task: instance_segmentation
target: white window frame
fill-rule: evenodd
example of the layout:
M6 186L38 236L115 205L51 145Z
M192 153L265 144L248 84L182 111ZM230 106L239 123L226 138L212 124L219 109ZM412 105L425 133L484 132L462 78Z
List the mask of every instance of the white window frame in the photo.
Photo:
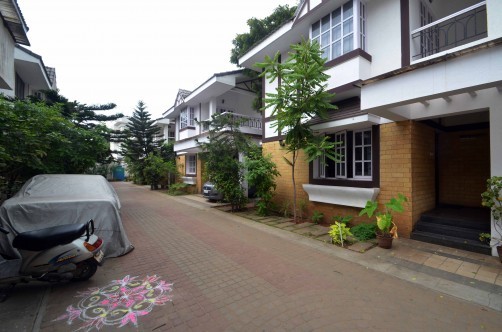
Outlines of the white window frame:
M345 131L335 132L335 142L340 142L335 147L335 151L339 157L339 161L335 162L335 178L347 178L347 164L346 160L347 150L347 132Z
M373 145L372 128L366 128L368 129L355 130L353 133L353 179L372 179L373 173L373 150L372 152ZM362 163L362 175L356 175L356 164ZM364 133L369 131L370 137L370 143L366 144L364 141ZM361 145L356 144L356 133L362 133L361 141ZM365 175L364 172L365 168L364 167L368 162L370 165L370 175ZM370 158L369 160L365 158L364 149L369 147L370 151ZM361 148L361 159L356 159L356 149Z
M194 127L195 125L195 120L194 122L195 116L195 111L193 107L188 107L183 109L182 109L180 113L180 129L183 129L187 127Z
M197 171L197 155L193 154L191 154L186 156L186 174L189 175L195 175Z
M317 41L326 56L328 61L334 59L358 48L366 49L366 8L364 3L359 0L350 0L334 10L329 14L312 24L310 28L310 37L311 41ZM340 46L340 54L334 56L334 47L338 42ZM344 13L344 9L348 4L352 4L352 8L349 15ZM329 27L323 31L322 21L329 21ZM333 15L339 10L340 20L335 22L334 19L337 15ZM352 47L345 50L344 49L350 40ZM339 30L340 35L336 38L335 34L335 30ZM317 26L317 30L314 35L314 26ZM349 27L348 23L350 20L353 22ZM323 35L325 41L323 44Z

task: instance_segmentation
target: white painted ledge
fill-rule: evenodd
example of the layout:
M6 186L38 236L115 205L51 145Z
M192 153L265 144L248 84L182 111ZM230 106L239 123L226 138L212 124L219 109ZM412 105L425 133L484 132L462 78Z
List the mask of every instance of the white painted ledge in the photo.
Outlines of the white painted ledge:
M368 200L375 200L380 190L379 188L362 188L352 187L330 186L306 184L303 184L304 190L308 193L310 201L332 204L364 208Z
M196 178L194 177L182 177L182 179L183 183L188 184L195 185L196 183Z

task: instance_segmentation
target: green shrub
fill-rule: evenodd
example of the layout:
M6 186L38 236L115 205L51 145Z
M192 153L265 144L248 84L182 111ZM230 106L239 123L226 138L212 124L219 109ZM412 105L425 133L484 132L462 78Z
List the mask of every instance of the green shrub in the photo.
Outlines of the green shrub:
M353 217L351 216L347 216L343 217L343 216L338 215L336 216L332 216L331 220L334 222L338 222L340 223L347 224L351 221Z
M190 184L182 183L173 183L175 184L171 184L168 190L168 194L174 196L183 195L187 194L191 186Z
M316 210L314 210L313 213L312 217L311 215L311 220L316 224L318 224L323 221L324 215L323 213Z
M347 236L353 236L351 232L349 227L347 227L345 223L335 222L335 224L330 226L330 230L328 234L329 234L335 244L339 244L343 246L347 238Z
M360 241L364 241L375 238L376 236L376 231L377 227L375 223L362 223L351 228L351 231L354 237Z

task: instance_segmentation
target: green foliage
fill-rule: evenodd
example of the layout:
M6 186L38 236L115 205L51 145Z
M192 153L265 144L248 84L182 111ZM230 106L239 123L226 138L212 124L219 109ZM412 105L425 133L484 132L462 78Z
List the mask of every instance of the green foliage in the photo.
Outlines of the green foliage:
M169 176L171 173L175 173L177 171L175 163L172 161L166 161L160 156L154 154L154 153L150 153L145 160L144 165L143 173L144 177L150 185L152 190L157 189L159 184L166 183L168 182Z
M175 196L188 194L189 190L192 185L191 185L184 183L173 183L175 184L171 184L168 190L168 194L171 195Z
M364 241L375 238L376 237L376 233L377 227L375 223L362 223L351 228L351 232L355 238L359 240L360 241Z
M280 175L275 164L272 161L270 155L265 156L263 155L260 147L256 146L251 146L247 156L246 155L244 165L247 171L245 177L248 182L248 184L256 189L256 194L259 199L256 205L257 206L259 215L268 215L271 208L273 193L276 187L275 178Z
M333 243L343 246L348 236L352 236L350 229L346 224L338 222L334 222L336 223L332 225L331 224L329 234L332 239Z
M491 238L495 240L495 245L500 245L502 242L502 176L494 176L487 180L486 187L486 191L481 194L482 201L482 205L491 209L492 214L494 221L493 228L498 234L498 238Z
M311 221L312 219L313 223L318 224L322 222L324 218L324 214L323 213L316 210L314 210L312 215L311 217Z
M378 208L378 202L374 201L367 201L366 205L364 209L360 211L359 216L366 215L371 218L375 214L377 222L377 226L383 234L389 234L393 236L393 237L397 237L397 228L393 221L393 212L397 212L400 213L404 212L404 203L407 202L407 198L403 194L399 193L397 198L393 197L388 202L384 204L385 209L383 213L379 211L375 212Z
M292 18L296 10L296 6L291 8L287 5L284 6L280 5L274 11L271 15L263 19L252 18L248 19L247 24L249 28L249 32L240 34L238 34L232 42L234 46L231 52L230 62L234 64L238 64L238 59L257 43L263 39Z
M291 202L288 200L283 200L281 204L280 211L283 216L287 218L290 214L290 208Z
M108 143L105 138L106 127L102 125L96 125L91 128L80 127L62 115L61 104L50 106L45 103L34 103L26 101L10 101L0 98L0 176L3 184L2 195L6 198L10 197L17 188L16 183L23 182L34 175L42 173L83 173L97 163L105 163L109 154Z
M199 143L204 153L202 156L206 161L205 165L208 178L214 184L218 191L223 195L223 199L231 204L232 211L241 210L247 202L247 198L241 185L244 179L244 166L239 160L239 153L245 154L250 148L250 143L248 137L240 132L239 128L241 121L235 119L231 116L223 115L213 115L212 121L209 121L210 128L208 142Z
M326 118L328 110L337 108L329 102L333 99L333 94L326 92L327 82L330 76L325 73L325 59L317 43L312 43L308 40L298 44L292 44L288 59L281 63L279 51L273 59L266 55L264 62L255 65L263 70L262 75L271 82L281 79L281 83L277 88L275 93L266 93L265 108L272 109L271 117L275 118L274 126L279 133L285 133L284 150L291 156L283 159L292 167L293 203L294 218L296 219L296 194L295 167L300 150L304 150L308 161L312 161L323 154L333 160L337 160L338 156L334 149L335 143L329 141L328 136L316 136L310 125L309 120L314 117Z
M308 204L308 201L304 199L302 199L298 201L297 207L297 211L299 219L303 219L306 213Z
M491 238L491 234L489 233L479 233L479 240L484 243L490 244Z
M347 224L351 221L353 217L352 216L348 216L342 217L344 216L336 215L338 216L333 216L331 217L331 221L338 222L342 223Z
M149 112L145 110L146 106L142 101L138 101L136 108L124 132L127 137L122 144L122 152L128 167L128 171L136 183L142 184L147 183L144 174L145 160L150 153L158 153L164 141L161 138L160 128L154 125L155 120L151 120L151 116Z

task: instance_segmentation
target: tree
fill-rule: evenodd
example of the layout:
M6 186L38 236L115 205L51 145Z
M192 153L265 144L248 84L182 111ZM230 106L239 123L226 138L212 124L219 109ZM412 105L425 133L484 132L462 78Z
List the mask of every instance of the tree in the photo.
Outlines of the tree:
M103 122L114 121L124 116L122 113L117 113L110 115L97 114L96 111L107 111L115 108L116 104L112 103L95 105L90 105L82 104L76 101L71 102L65 97L60 94L58 90L41 90L40 92L43 94L44 98L40 98L35 96L30 96L30 100L35 103L42 102L50 106L59 105L62 116L71 121L76 125L88 129L93 128Z
M252 146L245 160L246 173L245 177L248 182L248 184L256 189L256 195L261 199L257 202L258 212L259 215L267 215L270 210L273 196L273 191L275 190L276 186L275 178L280 175L275 164L271 159L271 155L264 156L262 153L262 149L258 146Z
M136 182L140 183L144 183L144 176L145 158L151 153L158 153L164 141L161 137L160 128L154 125L155 120L151 120L151 115L145 110L146 106L142 101L138 101L138 103L132 117L128 119L131 121L127 124L125 132L126 139L122 144L122 153L128 166L129 170L132 174Z
M41 173L80 173L96 164L101 158L106 158L108 151L108 144L99 131L101 125L92 130L80 128L61 115L60 104L49 106L44 103L34 103L19 100L11 101L0 99L0 177L2 196L8 198L17 190L17 186L32 176Z
M316 136L310 126L309 120L314 117L325 118L328 110L337 108L329 102L334 96L326 91L327 81L329 77L325 72L324 64L326 60L323 56L318 44L303 40L300 44L293 44L287 60L283 63L279 62L279 51L273 59L267 55L264 62L256 65L264 70L262 74L271 82L280 78L281 82L275 93L267 93L265 99L265 108L272 108L271 117L275 117L274 125L279 134L285 134L284 147L287 154L292 154L290 159L284 157L285 162L291 166L292 172L293 194L293 211L295 221L297 212L296 205L297 195L295 177L295 168L300 151L305 151L308 163L323 155L333 160L337 160L337 155L333 149L336 143L328 141L328 137Z
M156 155L150 152L145 160L145 166L143 172L144 177L150 184L152 190L158 189L158 185L164 183L168 182L170 174L176 172L176 166L175 162L171 161L167 161L163 159L160 155Z
M208 142L199 143L204 152L202 156L206 161L205 165L208 178L213 182L217 190L223 195L224 199L230 202L233 211L241 209L248 200L243 190L242 185L244 177L244 170L243 165L239 160L239 153L245 153L248 151L250 142L246 135L242 134L239 129L241 122L237 120L230 114L228 115L215 115L210 122L210 129Z
M288 5L283 6L279 5L273 12L272 14L262 19L252 18L248 19L247 24L249 27L249 32L238 34L232 42L234 46L231 51L230 63L238 64L238 59L244 54L253 46L292 18L296 10L296 6L290 8Z

